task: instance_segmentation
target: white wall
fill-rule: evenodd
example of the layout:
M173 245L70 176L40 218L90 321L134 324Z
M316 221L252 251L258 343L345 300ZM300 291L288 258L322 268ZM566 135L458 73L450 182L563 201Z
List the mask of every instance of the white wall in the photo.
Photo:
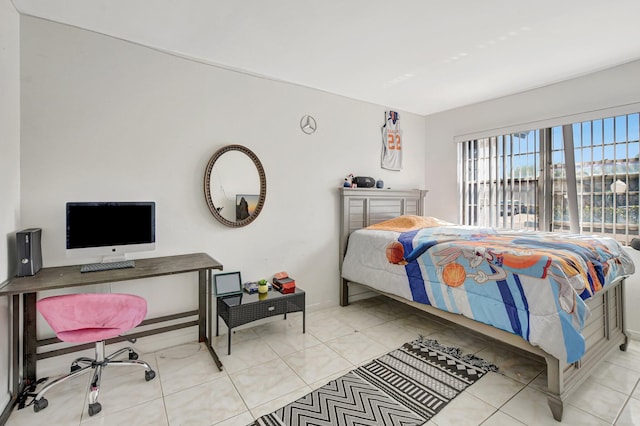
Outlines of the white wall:
M0 194L0 235L5 242L0 244L0 285L15 273L15 234L20 224L20 120L20 44L19 39L20 33L19 16L10 0L0 0ZM0 412L9 401L9 376L10 326L8 302L7 298L0 298L0 359Z
M545 87L502 98L427 116L425 121L427 146L426 179L429 191L428 200L438 200L437 203L426 202L426 214L458 222L457 174L457 148L453 140L454 136L517 125L640 102L640 87L637 83L637 78L640 73L640 60L631 63Z
M425 208L426 214L457 222L458 218L457 177L455 172L457 165L457 147L453 141L454 136L583 113L640 102L640 86L636 83L640 72L640 60L628 64L564 82L519 94L432 115L426 117L426 131L427 149L426 176L429 193ZM626 302L627 321L626 326L633 338L640 339L640 314L635 314L633 308L640 299L640 256L633 250L629 250L636 264L637 273L627 281ZM439 200L435 204L428 200Z
M48 266L79 262L65 257L64 203L75 200L155 200L157 204L157 251L148 255L163 255L205 251L223 263L226 271L240 270L245 280L265 278L285 269L307 293L307 308L338 304L339 283L338 260L339 207L337 189L349 173L384 179L386 186L398 188L424 188L424 117L401 112L405 143L405 166L402 172L382 171L379 165L384 106L368 104L314 90L236 73L172 56L109 37L29 17L22 17L22 161L21 165L22 225L43 228L43 263ZM209 157L225 144L243 144L256 153L265 168L267 179L267 199L259 218L247 227L237 229L227 228L215 221L207 208L203 193L203 176ZM161 292L137 287L150 301L150 308L163 312L183 303L194 303L192 295L181 291L180 286L190 284L193 279L175 277L175 286L163 283ZM313 136L302 133L298 124L304 114L314 115L319 129Z

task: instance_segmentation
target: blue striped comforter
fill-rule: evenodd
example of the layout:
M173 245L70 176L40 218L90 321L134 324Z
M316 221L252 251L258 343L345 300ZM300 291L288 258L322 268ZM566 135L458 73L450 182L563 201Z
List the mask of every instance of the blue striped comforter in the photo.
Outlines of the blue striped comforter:
M612 239L578 235L508 231L460 226L436 226L407 231L377 230L362 229L351 234L342 270L343 277L354 282L366 284L373 288L468 317L518 335L556 357L571 363L581 358L585 351L585 340L581 333L590 312L584 301L615 280L634 273L634 265L622 246Z

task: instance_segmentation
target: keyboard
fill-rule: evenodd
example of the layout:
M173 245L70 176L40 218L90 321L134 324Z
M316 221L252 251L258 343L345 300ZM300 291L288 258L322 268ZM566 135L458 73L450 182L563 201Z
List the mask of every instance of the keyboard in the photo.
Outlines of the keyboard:
M109 270L118 269L131 268L135 266L135 262L132 260L126 260L128 261L123 261L100 263L95 263L82 265L80 269L81 273L102 271Z

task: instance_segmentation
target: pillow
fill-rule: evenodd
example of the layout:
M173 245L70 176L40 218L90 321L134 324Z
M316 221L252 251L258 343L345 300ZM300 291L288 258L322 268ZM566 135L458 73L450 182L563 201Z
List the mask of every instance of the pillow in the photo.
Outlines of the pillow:
M433 217L425 217L413 215L405 215L374 224L365 229L378 230L385 230L403 232L424 228L436 227L452 225L455 224Z

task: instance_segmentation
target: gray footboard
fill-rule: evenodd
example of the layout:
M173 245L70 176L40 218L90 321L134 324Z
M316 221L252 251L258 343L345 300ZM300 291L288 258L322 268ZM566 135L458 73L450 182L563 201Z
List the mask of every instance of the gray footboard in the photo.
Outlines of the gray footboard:
M547 365L547 394L549 406L555 419L561 422L563 411L563 403L578 386L586 379L613 348L626 349L628 338L625 333L623 312L624 290L624 280L622 279L606 287L586 302L592 313L583 330L587 346L586 354L577 362L568 364L546 353L538 347L533 346L519 336L495 328L463 316L439 310L432 307L404 299L398 296L374 290L376 292L464 327L474 332L497 340L506 344L544 358ZM342 278L340 297L342 307L349 304L349 283Z
M546 356L548 380L548 400L555 419L559 421L562 419L562 403L585 379L589 377L599 364L614 347L626 351L628 339L625 331L624 320L624 278L611 284L591 298L586 302L592 313L581 334L585 337L587 350L584 356L577 362L570 364L558 360L548 355Z

